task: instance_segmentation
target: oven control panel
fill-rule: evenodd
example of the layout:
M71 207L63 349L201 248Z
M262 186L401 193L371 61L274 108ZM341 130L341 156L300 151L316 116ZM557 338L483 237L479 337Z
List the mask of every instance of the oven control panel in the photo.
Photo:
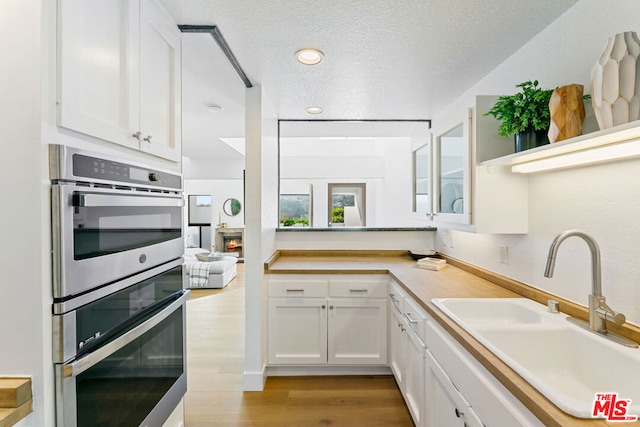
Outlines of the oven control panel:
M151 168L147 164L123 158L100 154L76 148L58 144L49 144L49 173L52 183L59 182L63 183L68 182L100 184L105 184L111 187L116 186L164 190L182 192L182 178L179 173Z
M80 154L73 154L73 175L80 178L87 178L92 180L111 181L118 183L133 185L138 184L142 184L161 187L167 187L181 189L181 180L180 176L145 168L139 167L116 161L93 157Z

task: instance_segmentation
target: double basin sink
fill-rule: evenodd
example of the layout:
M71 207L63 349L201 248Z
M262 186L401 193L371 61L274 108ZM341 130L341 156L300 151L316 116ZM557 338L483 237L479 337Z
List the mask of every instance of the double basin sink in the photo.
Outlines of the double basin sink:
M563 411L571 415L582 418L592 418L596 393L617 393L618 399L632 399L627 408L627 414L640 416L640 382L637 377L640 366L640 350L623 346L585 330L567 321L567 314L549 312L545 306L525 298L444 298L431 300L434 304L515 371Z

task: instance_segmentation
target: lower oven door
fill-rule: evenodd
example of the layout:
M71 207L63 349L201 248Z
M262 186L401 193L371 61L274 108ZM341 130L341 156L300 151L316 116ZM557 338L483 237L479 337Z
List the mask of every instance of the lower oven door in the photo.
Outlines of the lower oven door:
M186 392L186 361L185 312L189 291L179 291L175 300L157 311L150 317L113 340L72 362L55 365L57 400L57 425L66 427L89 426L93 427L126 426L161 426Z

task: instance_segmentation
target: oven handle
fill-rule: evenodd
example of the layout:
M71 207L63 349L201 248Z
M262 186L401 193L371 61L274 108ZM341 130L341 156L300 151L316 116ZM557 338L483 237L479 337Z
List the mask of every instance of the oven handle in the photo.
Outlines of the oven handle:
M190 292L186 289L181 296L158 313L148 320L125 333L121 336L72 363L63 366L63 377L74 377L79 375L106 358L143 335L171 315L177 308L185 303L189 296Z
M169 198L146 196L96 194L92 193L76 193L73 198L73 205L76 207L112 207L116 206L127 207L180 207L184 206L184 200L181 198Z

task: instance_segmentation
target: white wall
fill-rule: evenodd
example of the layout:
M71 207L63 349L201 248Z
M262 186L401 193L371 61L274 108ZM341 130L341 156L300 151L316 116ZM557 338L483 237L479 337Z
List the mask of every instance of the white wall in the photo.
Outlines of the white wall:
M443 246L446 225L439 224L437 249L450 255L529 284L586 306L590 291L590 256L586 244L577 238L567 240L559 250L554 278L548 280L542 276L547 252L553 238L563 230L577 228L595 236L602 253L603 292L612 308L626 314L628 321L640 325L640 288L637 284L640 267L640 222L637 217L640 206L639 160L628 160L615 163L533 175L529 175L529 234L520 236L503 236L453 232L454 247ZM509 94L515 92L515 83L538 78L542 87L551 88L571 83L585 84L585 93L590 93L590 71L609 37L619 32L631 30L640 32L640 10L636 0L582 0L547 28L434 119L434 126L448 115L470 106L475 95L488 94ZM509 261L507 265L499 263L498 249L501 244L509 247Z
M260 86L255 86L246 90L246 186L245 195L246 215L245 238L245 280L246 284L245 311L245 368L243 382L243 389L249 391L261 391L265 382L267 310L267 297L263 263L276 249L275 230L277 226L278 174L277 122L274 112Z
M410 250L416 253L422 253L421 251L435 249L435 232L431 231L341 231L329 232L323 231L315 232L277 232L277 245L280 250L311 250L334 249L365 250Z
M244 158L198 158L198 159L183 157L183 179L211 180L242 179L245 166Z
M50 261L49 196L47 177L47 151L42 139L40 124L42 107L41 96L43 85L41 43L45 38L41 25L41 2L37 0L8 0L3 3L0 19L0 49L3 53L3 64L0 68L1 95L0 112L0 132L3 150L0 160L0 178L5 185L0 212L0 234L1 238L0 267L3 277L0 286L4 298L0 298L0 376L24 376L33 378L34 412L22 422L22 426L37 427L51 425L53 421L53 391L51 341Z

